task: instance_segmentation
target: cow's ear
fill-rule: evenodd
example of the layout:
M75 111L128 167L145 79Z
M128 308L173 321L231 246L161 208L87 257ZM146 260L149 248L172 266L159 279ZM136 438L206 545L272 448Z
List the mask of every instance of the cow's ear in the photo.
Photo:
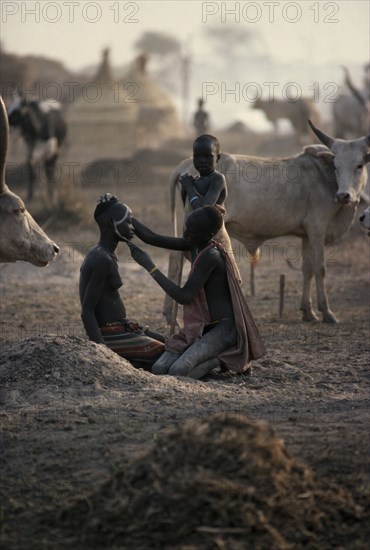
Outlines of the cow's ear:
M335 153L334 155L331 151L322 151L317 154L318 157L323 159L327 164L332 163L335 157Z

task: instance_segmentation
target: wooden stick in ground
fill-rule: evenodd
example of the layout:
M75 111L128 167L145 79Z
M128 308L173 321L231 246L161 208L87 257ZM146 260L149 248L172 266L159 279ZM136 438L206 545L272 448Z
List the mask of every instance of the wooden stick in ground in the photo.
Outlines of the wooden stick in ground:
M251 261L250 276L250 286L251 296L255 296L255 261L253 260Z
M279 318L282 318L283 314L284 306L285 283L285 275L283 274L280 275L279 294Z

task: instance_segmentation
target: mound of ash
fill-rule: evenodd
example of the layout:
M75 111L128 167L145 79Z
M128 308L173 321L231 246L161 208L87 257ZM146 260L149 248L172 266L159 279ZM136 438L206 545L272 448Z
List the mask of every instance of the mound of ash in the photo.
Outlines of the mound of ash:
M62 507L57 514L44 519L53 540L69 540L72 547L90 548L161 549L214 549L241 550L246 548L263 549L269 548L278 549L366 548L359 531L362 509L354 504L351 496L343 489L329 483L318 482L311 470L287 454L283 443L266 424L231 415L217 414L202 420L190 420L183 427L171 429L161 434L147 453L122 471L118 471L95 493L73 505Z
M154 377L150 374L134 368L130 363L104 346L76 337L50 335L28 338L23 340L16 344L4 346L0 354L0 376L1 398L3 402L13 389L20 395L27 396L33 391L48 387L74 391L86 387L118 387L123 385L147 386Z

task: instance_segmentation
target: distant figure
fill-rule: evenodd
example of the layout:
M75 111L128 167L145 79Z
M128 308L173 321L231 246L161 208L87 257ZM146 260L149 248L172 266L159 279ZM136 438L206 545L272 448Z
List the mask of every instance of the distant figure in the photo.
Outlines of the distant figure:
M194 113L193 125L195 129L196 137L204 134L208 133L209 127L209 116L208 112L204 110L203 105L204 107L204 102L201 97L198 101L198 110Z

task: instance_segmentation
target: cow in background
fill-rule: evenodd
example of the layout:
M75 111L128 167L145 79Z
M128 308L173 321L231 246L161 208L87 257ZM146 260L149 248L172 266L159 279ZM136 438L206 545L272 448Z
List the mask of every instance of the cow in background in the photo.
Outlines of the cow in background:
M314 123L318 124L319 120L319 116L313 101L309 98L300 98L296 100L292 100L288 99L284 100L274 98L270 100L266 100L258 98L253 104L252 108L262 110L269 121L273 123L276 133L278 126L278 121L283 118L288 119L300 140L308 134L307 119L311 119Z
M47 236L35 221L25 207L24 203L17 195L10 191L5 182L5 168L9 134L8 121L5 106L0 96L0 209L0 262L4 263L22 260L29 262L36 266L42 267L47 265L50 261L54 260L59 252L59 247L52 241Z
M41 162L44 168L47 184L48 199L52 202L54 194L56 167L60 147L66 137L67 129L61 105L59 102L49 100L41 101L29 101L18 96L13 99L8 108L8 117L10 126L18 128L27 146L27 159L28 199L32 199L34 193L36 180L36 172L35 167L37 162Z
M370 132L370 64L365 66L364 79L362 90L355 86L352 79L348 68L343 67L345 78L345 83L348 88L348 92L344 92L339 95L337 99L332 105L332 113L334 125L334 131L337 138L348 139L352 139L356 136L366 134Z

